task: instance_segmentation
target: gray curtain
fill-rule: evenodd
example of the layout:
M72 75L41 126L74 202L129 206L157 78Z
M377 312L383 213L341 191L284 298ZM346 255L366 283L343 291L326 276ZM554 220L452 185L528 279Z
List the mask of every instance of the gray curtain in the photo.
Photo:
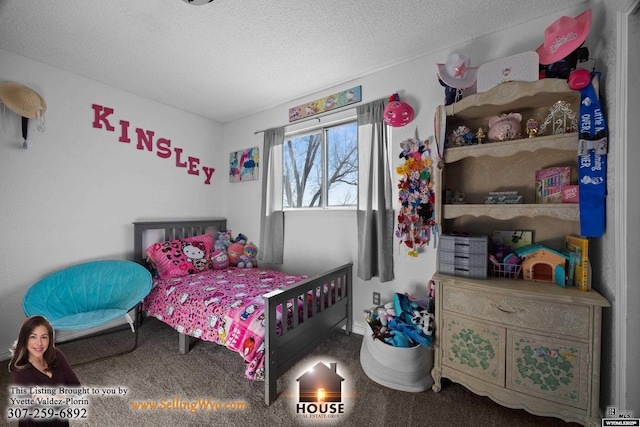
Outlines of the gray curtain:
M388 100L382 99L357 107L359 175L358 182L358 211L357 215L358 237L358 261L357 276L364 280L369 280L376 275L382 283L394 279L393 266L393 239L394 217L392 195L391 166L391 152L387 130L387 126L383 120L383 113Z
M284 138L284 127L264 131L264 146L261 164L263 168L260 237L259 249L257 258L259 262L271 264L282 264L284 248L284 213L282 207L282 154Z

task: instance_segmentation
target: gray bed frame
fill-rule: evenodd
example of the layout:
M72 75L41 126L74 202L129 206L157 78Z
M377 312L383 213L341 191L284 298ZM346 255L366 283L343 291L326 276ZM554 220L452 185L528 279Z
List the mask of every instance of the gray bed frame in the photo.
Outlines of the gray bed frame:
M290 287L263 295L266 316L265 325L265 403L269 405L277 398L277 379L337 329L344 327L346 333L350 335L352 327L351 315L352 311L352 263L348 263L317 276L313 276ZM134 222L134 261L147 266L146 257L143 252L149 245L158 241L145 242L145 235L151 230L160 230L161 235L160 239L171 240L217 231L226 231L226 219L219 218L196 220L146 221ZM276 309L281 306L281 312L285 313L287 302L301 298L305 301L308 295L312 297L311 312L308 304L302 304L302 321L298 322L298 316L293 316L292 325L288 327L285 323L279 336L276 331ZM192 337L179 332L179 351L185 355L189 350ZM319 305L317 300L324 301L327 296L328 304Z

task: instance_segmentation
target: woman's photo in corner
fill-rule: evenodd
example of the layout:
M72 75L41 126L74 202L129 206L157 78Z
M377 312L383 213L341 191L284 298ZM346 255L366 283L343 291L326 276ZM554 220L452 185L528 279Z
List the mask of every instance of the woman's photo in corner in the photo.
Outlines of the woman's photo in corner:
M39 412L34 408L56 408L60 406L38 405L39 398L46 402L64 401L67 396L54 393L61 386L67 386L71 387L80 386L80 382L76 374L64 355L55 345L54 331L50 322L44 316L31 316L25 320L19 332L18 337L11 350L12 357L9 362L9 370L12 375L12 397L18 397L32 399L34 404L28 408L24 407L27 417L19 416L19 426L69 426L69 420L58 417L38 417Z

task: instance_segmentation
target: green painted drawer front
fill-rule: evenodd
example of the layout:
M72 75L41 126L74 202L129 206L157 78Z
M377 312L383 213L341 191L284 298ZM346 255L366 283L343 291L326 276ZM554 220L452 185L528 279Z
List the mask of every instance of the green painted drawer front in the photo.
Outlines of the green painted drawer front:
M505 337L506 333L504 328L498 327L462 316L444 311L443 315L442 342L445 347L443 351L443 364L470 375L496 385L504 386L505 346Z
M586 408L588 399L588 345L584 343L510 331L507 338L507 366L511 367L506 374L506 387L534 396L584 409Z

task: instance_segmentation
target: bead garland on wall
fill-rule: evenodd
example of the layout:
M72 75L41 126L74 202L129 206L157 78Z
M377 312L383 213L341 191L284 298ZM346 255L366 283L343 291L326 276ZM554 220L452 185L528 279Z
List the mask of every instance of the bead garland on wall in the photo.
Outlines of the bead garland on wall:
M401 245L405 244L409 249L408 256L417 257L419 248L430 242L431 236L436 231L436 223L434 217L434 204L435 200L431 178L432 174L432 165L431 150L429 146L429 141L421 141L418 136L418 130L416 127L415 136L400 143L402 150L400 157L404 159L404 165L397 167L396 171L401 177L398 186L399 192L400 212L398 216L398 225L396 233Z

